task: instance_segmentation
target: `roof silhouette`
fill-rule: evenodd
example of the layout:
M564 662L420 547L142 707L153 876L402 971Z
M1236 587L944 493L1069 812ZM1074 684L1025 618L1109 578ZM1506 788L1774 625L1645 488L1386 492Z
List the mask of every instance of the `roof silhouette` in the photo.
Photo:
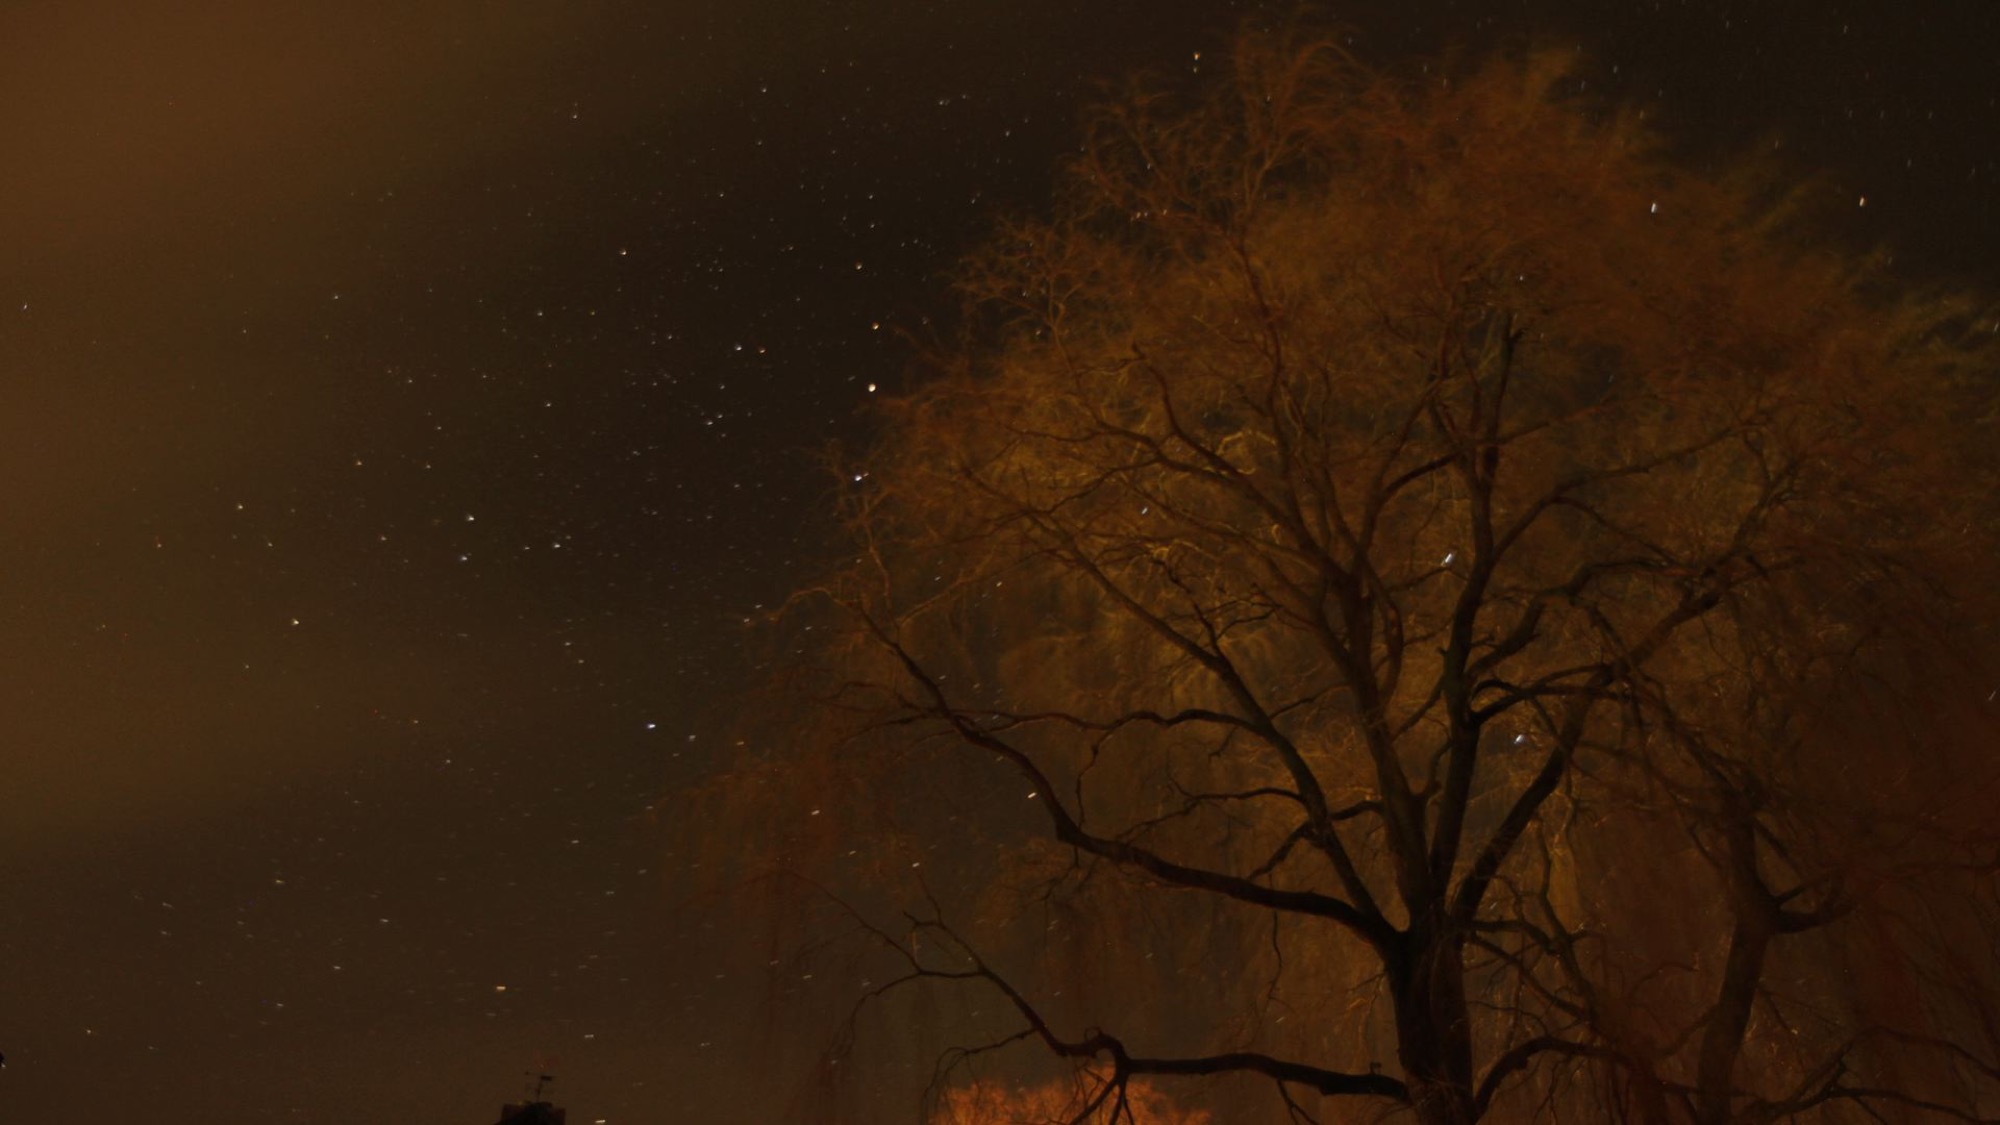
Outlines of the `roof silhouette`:
M566 1112L547 1102L531 1102L527 1103L508 1104L502 1108L502 1116L496 1125L565 1125Z

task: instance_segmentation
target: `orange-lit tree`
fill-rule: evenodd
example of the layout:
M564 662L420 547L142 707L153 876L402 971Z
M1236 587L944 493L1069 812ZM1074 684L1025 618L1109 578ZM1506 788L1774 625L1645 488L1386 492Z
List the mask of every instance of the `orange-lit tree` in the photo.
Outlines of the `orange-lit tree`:
M1092 1123L1129 1120L1140 1125L1212 1125L1212 1117L1204 1112L1183 1110L1143 1080L1113 1086L1104 1075L1083 1072L1076 1080L1051 1082L1031 1087L1018 1087L992 1082L977 1082L955 1087L944 1093L929 1120L930 1125L1047 1125L1078 1120Z
M1416 86L1367 72L1328 43L1246 38L1226 89L1194 104L1142 94L1099 114L1050 219L1010 226L967 271L976 337L933 379L887 408L879 442L845 472L849 560L794 603L781 628L816 707L751 739L725 789L799 806L768 837L819 881L920 895L906 925L870 927L902 960L892 983L984 989L1005 1017L980 1047L1033 1042L1122 1092L1136 1079L1265 1083L1272 1113L1406 1115L1427 1125L1555 1119L1690 1122L2000 1118L1993 710L1972 675L1978 567L1988 575L1991 310L1896 287L1874 261L1803 242L1813 192L1674 170L1634 119L1575 101L1562 63L1534 55Z

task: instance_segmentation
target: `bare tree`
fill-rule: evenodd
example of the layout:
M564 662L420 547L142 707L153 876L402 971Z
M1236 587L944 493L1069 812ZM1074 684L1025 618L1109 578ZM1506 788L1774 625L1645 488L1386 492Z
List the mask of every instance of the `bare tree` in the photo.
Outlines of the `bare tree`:
M1142 93L1097 115L1052 219L1008 227L966 273L979 331L936 378L888 408L879 442L845 471L851 558L791 608L786 635L825 705L753 738L726 789L799 802L797 827L770 834L823 879L920 890L906 927L873 929L904 967L870 995L917 980L986 990L1006 1018L987 1047L1032 1041L1122 1090L1135 1078L1251 1076L1299 1118L1338 1098L1433 1125L1554 1118L1690 1122L2000 1118L1993 714L1963 644L1989 610L1963 591L1992 573L1985 468L1994 317L1966 300L1898 288L1875 260L1803 242L1813 191L1776 192L1769 176L1679 172L1632 117L1577 102L1563 61L1539 54L1416 85L1366 71L1328 42L1246 37L1229 86L1194 105ZM1097 997L1054 996L1062 978L1096 987Z

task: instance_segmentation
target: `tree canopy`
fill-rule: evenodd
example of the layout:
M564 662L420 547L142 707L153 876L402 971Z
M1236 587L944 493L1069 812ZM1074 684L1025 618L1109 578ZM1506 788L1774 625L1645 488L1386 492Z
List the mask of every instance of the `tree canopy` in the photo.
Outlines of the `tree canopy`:
M1210 1078L1266 1092L1222 1117L1658 1122L2000 1119L1995 717L1977 638L1991 620L1993 310L1896 281L1880 259L1812 239L1815 191L1748 168L1703 175L1675 166L1636 117L1580 100L1563 57L1525 53L1419 81L1370 71L1327 40L1249 35L1236 46L1230 80L1194 99L1140 92L1095 114L1050 216L1009 224L963 274L974 329L913 392L886 404L877 442L843 466L844 559L782 615L788 684L813 700L761 714L723 791L788 811L763 837L781 861L823 885L862 889L854 909L899 967L867 994L950 987L982 995L981 1040L960 1045L961 1089L1005 1050L1040 1051L1099 1078L1075 1119L1131 1118L1135 1084L1198 1103Z

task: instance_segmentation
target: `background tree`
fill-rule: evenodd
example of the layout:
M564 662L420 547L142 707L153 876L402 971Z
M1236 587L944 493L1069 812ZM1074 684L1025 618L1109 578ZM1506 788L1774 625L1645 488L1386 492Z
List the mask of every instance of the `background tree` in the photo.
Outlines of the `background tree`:
M931 1125L1036 1125L1081 1119L1088 1121L1131 1120L1144 1125L1214 1125L1210 1114L1180 1110L1143 1080L1114 1089L1100 1075L1080 1074L1081 1081L1053 1082L1026 1088L983 1082L953 1088L943 1096Z
M1776 192L1769 176L1676 171L1633 118L1577 102L1561 59L1539 54L1416 85L1366 71L1329 42L1245 37L1231 84L1194 105L1140 93L1097 116L1052 218L1009 226L966 272L978 332L937 377L888 407L879 443L845 472L852 556L786 614L793 675L823 706L763 728L721 790L790 813L764 836L779 860L824 885L868 888L863 914L910 896L905 926L867 926L901 961L875 997L915 984L983 989L986 1041L953 1062L1028 1040L1123 1089L1136 1078L1251 1076L1301 1117L1330 1097L1448 1125L1488 1118L1683 1121L2000 1118L1992 714L1968 639L1992 614L1963 591L1991 570L1985 462L1994 316L1965 300L1901 289L1873 261L1803 240L1812 191Z

